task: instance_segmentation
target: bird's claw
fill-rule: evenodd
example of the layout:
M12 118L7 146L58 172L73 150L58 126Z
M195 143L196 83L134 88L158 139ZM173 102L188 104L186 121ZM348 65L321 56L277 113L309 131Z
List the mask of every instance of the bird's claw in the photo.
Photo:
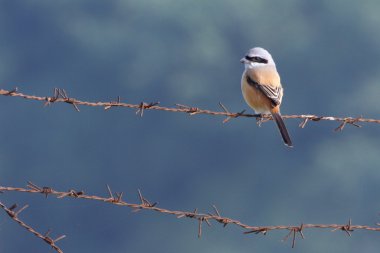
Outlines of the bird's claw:
M264 117L263 119L263 114L257 114L256 121L256 123L260 128L262 123L263 123Z

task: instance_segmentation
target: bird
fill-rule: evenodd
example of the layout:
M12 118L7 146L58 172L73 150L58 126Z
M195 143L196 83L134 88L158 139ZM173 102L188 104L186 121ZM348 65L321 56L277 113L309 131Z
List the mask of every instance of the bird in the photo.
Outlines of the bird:
M279 73L277 72L276 65L270 53L266 49L259 47L255 47L250 49L244 57L239 61L244 64L245 69L242 75L241 86L243 96L247 104L258 114L271 114L279 130L285 145L289 147L294 147L280 112L280 108L283 96L283 90Z

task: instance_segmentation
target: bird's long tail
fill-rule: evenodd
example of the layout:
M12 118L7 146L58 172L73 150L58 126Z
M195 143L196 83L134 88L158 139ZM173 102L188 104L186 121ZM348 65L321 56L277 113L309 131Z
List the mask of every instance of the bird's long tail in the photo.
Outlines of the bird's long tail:
M286 145L290 147L293 147L292 142L290 138L289 134L282 118L280 113L278 112L272 112L272 114L273 118L277 125L282 137L285 144Z

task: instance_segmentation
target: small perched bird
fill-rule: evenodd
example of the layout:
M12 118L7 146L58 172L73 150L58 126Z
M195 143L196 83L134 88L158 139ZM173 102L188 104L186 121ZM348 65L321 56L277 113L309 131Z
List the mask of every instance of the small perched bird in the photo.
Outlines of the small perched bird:
M273 59L270 53L266 50L260 47L256 47L249 50L245 57L241 58L241 62L244 63L245 69L242 76L241 85L243 96L247 104L258 114L271 114L278 127L285 145L292 147L292 142L280 113L280 107L283 95L283 89L281 84L280 77L278 73Z

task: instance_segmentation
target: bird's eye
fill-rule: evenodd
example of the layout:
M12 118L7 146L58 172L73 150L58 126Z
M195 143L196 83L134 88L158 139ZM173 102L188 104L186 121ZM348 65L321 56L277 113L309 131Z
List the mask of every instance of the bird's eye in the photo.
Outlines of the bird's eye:
M251 61L255 61L253 60L257 57L252 57L247 55L246 57L245 55L245 59Z
M254 62L266 64L268 63L268 60L265 59L258 56L251 56L247 55L246 54L245 59L251 62Z
M246 59L253 62L262 63L267 64L268 62L269 61L265 59L257 56L246 56L245 59Z

